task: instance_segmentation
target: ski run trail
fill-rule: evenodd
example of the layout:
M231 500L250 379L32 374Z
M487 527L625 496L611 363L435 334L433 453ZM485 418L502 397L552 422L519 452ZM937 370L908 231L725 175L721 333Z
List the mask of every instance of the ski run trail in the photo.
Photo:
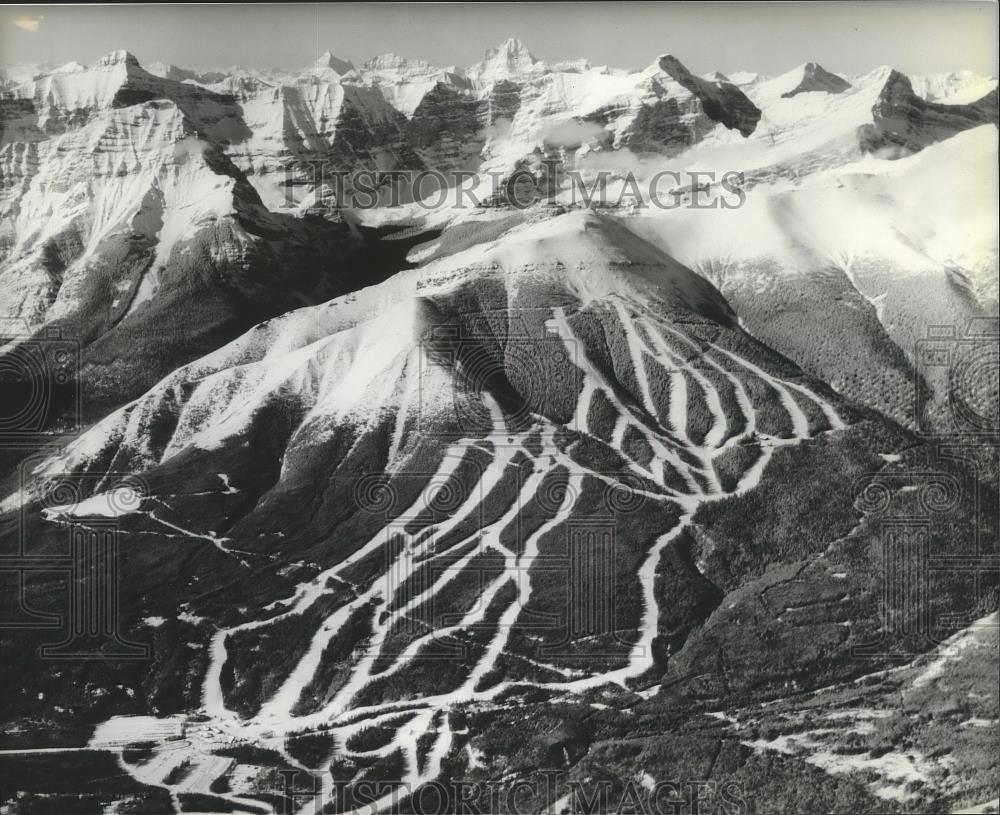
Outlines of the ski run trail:
M542 537L569 520L586 476L614 485L614 477L582 469L554 440L559 427L539 415L528 430L516 433L496 429L491 437L461 439L450 446L438 470L401 518L415 518L457 469L472 446L492 456L481 483L444 521L409 534L396 519L339 563L298 586L293 596L267 608L278 613L214 633L198 716L184 723L183 737L160 742L146 762L120 765L142 783L166 788L175 801L181 792L212 794L257 812L269 805L239 789L217 794L208 788L233 762L213 752L242 742L279 751L286 763L318 778L314 798L296 801L297 813L321 812L334 794L329 764L308 770L286 749L285 737L319 731L332 737L341 757L371 759L401 751L405 767L401 788L411 790L436 779L454 742L448 712L468 703L488 703L515 686L538 686L570 696L607 685L629 686L651 671L659 610L653 587L662 552L687 528L700 505L750 491L758 485L776 449L846 427L834 407L804 385L778 378L731 351L687 335L634 302L616 294L612 304L627 339L628 353L645 416L624 402L596 365L582 353L563 309L553 307L547 326L561 337L584 376L575 418L577 432L593 434L587 422L591 401L601 395L618 413L610 444L642 482L656 484L657 490L639 490L642 496L679 512L677 523L654 541L637 569L643 601L639 629L624 666L600 673L531 662L563 678L553 683L521 680L483 683L505 652L512 629L532 595L532 569ZM356 588L354 598L329 613L292 669L252 718L242 718L226 706L221 683L227 658L227 638L239 632L265 628L294 615L302 615L331 591L331 584ZM502 589L513 584L512 601L503 609L487 643L462 684L454 690L373 705L357 703L360 694L374 682L393 675L418 658L426 645L464 630L482 629L486 613ZM481 598L461 619L419 635L394 655L383 650L393 625L430 600L484 553L503 557L504 569L481 587ZM370 611L371 636L350 655L349 676L331 698L311 712L298 711L301 696L319 671L326 647L353 616ZM438 552L433 546L475 514L516 456L531 456L531 472L522 483L516 500L498 519ZM501 533L538 491L546 474L564 467L568 478L550 517L522 541L519 553L502 543ZM388 568L393 580L375 579L369 588L357 588L343 576L349 567L384 549L390 534L404 538ZM741 444L756 444L758 457L725 490L715 465L719 457ZM768 408L783 411L790 431L775 436L762 431L750 389L768 393ZM470 550L401 600L395 591L431 561L464 550ZM363 751L347 749L351 737L374 726L390 727L396 735L385 746ZM659 415L647 372L647 360L662 366L669 379L668 410ZM702 402L711 419L707 430L692 432L687 409L693 397ZM624 438L638 433L654 454L646 465L630 457ZM398 791L364 807L364 812L387 810L400 800ZM505 428L499 406L482 394L498 428ZM813 416L825 416L826 427L812 427L803 405L811 404ZM182 780L167 784L168 775L183 764ZM119 716L101 727L126 722ZM680 476L667 482L666 469ZM144 740L140 725L133 741Z

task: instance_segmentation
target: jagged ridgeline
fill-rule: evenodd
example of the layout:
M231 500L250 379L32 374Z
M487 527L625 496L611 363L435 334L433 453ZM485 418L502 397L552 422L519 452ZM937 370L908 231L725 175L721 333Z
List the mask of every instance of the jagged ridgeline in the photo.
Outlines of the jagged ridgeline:
M607 166L624 173L642 163L693 154L677 166L744 172L749 188L762 179L798 178L872 151L902 155L996 119L996 94L972 78L918 79L947 102L926 101L906 77L886 67L849 81L811 62L772 80L753 75L696 77L672 55L632 73L577 61L547 66L514 39L491 51L483 62L463 70L385 54L356 67L327 53L301 73L240 70L199 72L168 65L143 66L125 50L108 54L89 68L76 64L6 80L0 101L3 173L0 269L5 337L29 337L46 327L80 345L86 422L144 391L169 370L220 346L262 319L377 282L405 265L406 243L371 245L378 236L346 225L339 211L309 206L329 190L329 175L362 169L513 172L542 155L570 167ZM938 266L945 256L949 280L939 287L951 314L990 315L997 297L989 260L971 269L952 251L931 251ZM829 381L838 362L801 353L772 328L774 311L743 299L736 305L752 330ZM867 388L847 383L850 395L904 420L906 397L895 383L877 403ZM734 252L711 254L711 241L699 241L699 250L680 260L713 278ZM878 363L905 381L913 337L891 336L892 352ZM75 381L45 425L56 430L75 423ZM754 268L794 266L772 244ZM847 269L869 301L878 298L881 284L867 285L868 272ZM906 321L892 318L874 332L895 335ZM851 336L873 335L867 324L847 333ZM197 319L177 318L181 302ZM857 315L844 311L837 320L857 323Z
M143 66L128 52L2 81L0 265L5 446L0 464L0 578L11 601L1 622L0 794L19 789L13 810L189 812L501 811L489 790L517 791L517 811L657 811L711 799L725 811L948 811L995 797L997 484L995 437L996 204L980 170L996 162L996 82L962 74L910 79L887 67L847 77L811 62L778 76L695 74L669 55L640 71L541 61L512 39L467 69L384 55L355 66L328 53L302 72ZM322 168L512 173L554 156L562 169L645 180L663 168L743 173L738 207L690 207L720 179L674 193L681 206L576 206L558 185L553 206L322 208ZM929 218L947 178L954 195ZM115 564L103 583L91 565Z

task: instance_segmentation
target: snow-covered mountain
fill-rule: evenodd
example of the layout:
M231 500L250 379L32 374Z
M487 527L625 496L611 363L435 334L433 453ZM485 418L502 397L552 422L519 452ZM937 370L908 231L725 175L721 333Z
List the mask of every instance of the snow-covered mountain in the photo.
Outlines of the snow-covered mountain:
M121 50L88 65L34 66L5 72L0 92L0 438L0 540L0 578L15 575L0 632L5 707L0 724L0 796L15 777L23 811L276 812L427 811L423 794L444 796L430 811L495 811L488 785L519 789L519 812L654 811L654 803L698 809L698 800L676 798L679 778L757 811L949 811L995 798L996 621L998 189L996 80L965 73L908 78L888 65L851 77L810 61L773 78L746 71L696 75L669 53L632 72L578 61L547 64L510 39L467 68L384 54L354 65L328 51L301 70L144 65ZM527 207L495 196L339 210L324 205L318 168L469 172L469 182L537 172L547 195ZM116 549L111 622L92 619L86 568L70 557L112 530ZM54 659L38 659L39 636L51 634ZM605 192L600 203L581 201L578 184ZM86 644L98 659L58 658Z
M721 697L750 717L767 701L787 697L785 663L794 661L799 688L851 682L871 667L849 656L880 632L880 507L858 497L857 473L870 473L911 511L915 476L931 465L957 484L971 477L959 462L941 463L916 437L877 414L857 407L742 330L730 305L710 283L633 234L614 214L542 212L468 225L494 236L444 253L379 285L271 320L160 381L142 397L105 417L63 450L34 458L29 483L5 499L3 511L22 515L38 542L55 541L67 526L110 515L132 546L122 604L128 611L127 642L151 640L185 665L191 683L167 696L168 666L111 673L118 689L102 699L90 748L113 751L141 789L162 788L179 806L206 795L219 810L253 801L274 769L299 768L310 803L350 811L336 795L365 785L372 757L388 779L412 790L435 781L449 762L478 780L511 771L567 717L622 707L654 722L716 709ZM634 714L608 713L542 762L590 790L576 751L607 750ZM73 685L41 677L69 721L87 700L76 688L104 687L103 669L78 662ZM958 551L954 532L973 523L975 508L959 497L961 507L932 529L940 551ZM933 797L978 794L974 780L959 779L901 793L902 807ZM143 474L138 492L108 475L53 494L51 484L106 471ZM852 794L872 803L896 788L891 774L873 776ZM934 609L966 609L961 582L939 585ZM527 742L500 749L492 740L534 719ZM655 780L654 741L638 748ZM630 772L631 761L608 758L615 772ZM939 767L927 746L914 761ZM174 714L166 721L122 714ZM746 641L765 642L766 661ZM751 738L712 730L711 739ZM779 604L758 609L761 593ZM337 793L322 780L335 771ZM542 715L557 704L555 724Z
M0 316L8 321L6 335L25 337L43 328L71 332L82 344L93 400L105 405L104 379L147 386L171 367L208 351L259 320L306 302L318 302L380 278L380 261L364 250L364 236L345 224L317 218L293 217L268 208L249 181L258 143L269 157L286 149L284 143L255 118L256 108L241 96L147 73L130 53L120 51L107 55L89 68L57 71L13 88L0 101L3 110L0 251ZM205 314L193 330L176 312L177 300L201 304ZM242 78L229 83L263 83Z

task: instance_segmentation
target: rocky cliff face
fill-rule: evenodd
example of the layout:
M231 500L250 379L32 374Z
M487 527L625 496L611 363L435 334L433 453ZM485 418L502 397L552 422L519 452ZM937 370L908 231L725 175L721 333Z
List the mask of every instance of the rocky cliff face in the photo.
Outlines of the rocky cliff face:
M488 49L483 60L467 69L466 75L477 87L489 87L498 82L510 80L525 80L546 72L546 66L529 52L525 44L516 39L509 39L495 48Z
M245 174L270 208L286 208L296 203L325 174L362 169L420 168L422 164L405 136L406 117L387 102L381 90L371 83L346 81L332 68L320 66L298 76L277 80L256 76L232 77L212 87L215 91L232 93L240 108L244 131L225 143L226 153ZM350 69L345 76L357 76Z
M425 95L415 110L407 126L407 133L411 143L429 165L443 172L459 169L470 169L478 164L477 160L485 138L484 102L443 83L439 83Z
M149 73L127 52L111 53L89 69L69 64L5 93L0 116L20 147L7 152L3 160L15 166L2 181L11 190L37 160L35 142L86 122L94 111L129 107L158 100L175 104L196 136L221 146L270 209L295 207L315 192L320 172L410 169L514 171L531 156L557 154L569 162L588 153L626 148L638 156L675 155L704 141L726 143L729 130L748 140L798 125L778 103L821 94L861 99L876 80L884 83L856 123L864 151L887 145L913 150L964 128L995 119L996 92L972 104L943 106L923 100L899 72L860 78L860 88L812 62L774 81L739 73L737 83L716 72L699 78L674 57L667 54L642 71L630 72L592 66L584 60L549 65L535 58L520 41L510 40L487 52L484 60L468 68L442 67L389 54L373 58L356 67L328 52L299 73L238 69L220 72L161 66ZM940 94L961 94L973 78L919 80ZM9 230L0 236L0 246L10 245Z
M394 54L385 54L365 61L361 68L346 77L348 83L359 83L377 87L392 107L407 117L411 117L425 95L430 92L440 83L461 91L471 91L471 83L454 68L440 68L423 60L407 59Z
M697 98L701 104L707 117L724 125L728 128L738 130L744 137L753 133L762 113L746 95L731 83L718 81L713 83L695 76L673 56L667 55L660 58L659 65L661 69Z
M210 253L228 290L259 304L273 300L267 286L292 286L292 299L322 297L350 283L329 280L326 262L307 258L310 240L330 258L353 240L344 226L277 217L275 212L301 213L331 172L362 169L515 170L548 155L569 164L583 156L672 157L695 146L748 141L748 156L784 155L783 140L796 147L813 142L826 158L885 147L908 152L996 118L996 89L974 103L951 105L923 100L903 74L886 69L849 83L812 62L780 79L740 78L741 88L720 74L697 77L669 54L639 73L592 67L584 61L546 66L517 41L508 41L467 70L385 55L356 67L328 52L301 73L234 70L222 75L165 65L150 73L127 51L111 52L89 68L71 63L8 89L0 97L0 212L0 274L4 278L3 313L33 328L74 315L94 284L94 269L117 264L103 284L115 291L102 308L107 326L116 325L154 301L168 270L193 244ZM814 102L820 94L835 120L849 123L850 140L830 151L831 130ZM953 80L920 83L960 94L972 79ZM279 271L281 252L295 257L304 274ZM794 159L796 176L813 168L811 161Z
M0 239L0 317L16 321L15 337L25 338L42 329L63 331L81 344L88 404L95 410L108 398L127 399L164 370L213 348L259 320L301 304L323 300L359 285L341 264L359 251L362 240L344 224L271 213L247 178L255 158L240 147L256 139L243 107L248 97L149 74L128 52L113 52L88 69L51 73L6 92L0 104L2 126L0 211L4 225ZM331 140L330 154L354 161L352 146L343 143L353 131L356 143L373 139L371 128L351 122L365 102L357 88L338 107L341 141ZM307 148L293 137L302 131L286 128L278 153ZM271 101L293 115L297 109L280 90ZM390 120L400 117L378 97ZM181 314L177 302L194 303ZM191 308L204 312L193 321Z
M917 151L930 144L941 141L959 132L987 123L997 124L997 89L972 104L956 104L952 105L928 102L915 94L909 78L896 71L892 71L872 111L874 121L859 130L859 141L863 151L873 151L883 148L895 148L907 151Z

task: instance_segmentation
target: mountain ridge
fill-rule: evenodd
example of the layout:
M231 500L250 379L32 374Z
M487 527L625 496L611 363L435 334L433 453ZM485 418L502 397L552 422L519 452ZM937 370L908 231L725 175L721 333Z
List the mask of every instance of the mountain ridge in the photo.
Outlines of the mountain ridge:
M489 790L514 791L523 812L656 811L665 800L692 811L723 801L748 811L948 812L995 796L997 551L997 140L995 94L978 76L955 74L914 82L888 66L846 78L810 62L772 78L744 73L696 75L667 53L640 71L541 61L510 39L468 69L384 54L355 66L327 52L302 70L143 68L127 50L0 88L0 432L0 497L0 574L12 599L0 629L0 676L8 703L0 717L0 803L17 811L426 811L497 810ZM361 170L466 174L479 199L330 201L331 170L360 185ZM519 175L540 195L526 204L499 193ZM90 555L114 564L113 580L88 583ZM114 601L99 622L87 597Z

